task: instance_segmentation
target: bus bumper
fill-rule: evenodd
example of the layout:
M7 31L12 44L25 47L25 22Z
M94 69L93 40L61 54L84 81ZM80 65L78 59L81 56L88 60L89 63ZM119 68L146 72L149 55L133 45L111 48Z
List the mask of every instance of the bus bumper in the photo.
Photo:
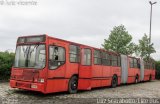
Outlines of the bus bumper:
M44 88L45 90L44 83L37 83L27 82L14 80L10 80L10 84L11 88L17 88L27 90L38 91L44 93L45 93Z

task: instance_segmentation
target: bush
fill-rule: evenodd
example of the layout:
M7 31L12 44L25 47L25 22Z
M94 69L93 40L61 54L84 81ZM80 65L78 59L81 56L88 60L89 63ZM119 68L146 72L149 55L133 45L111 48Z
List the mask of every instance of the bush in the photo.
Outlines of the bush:
M160 61L156 61L156 79L160 79Z
M7 52L0 52L0 80L8 80L10 77L11 68L13 63L14 57L14 53L10 53L6 51Z

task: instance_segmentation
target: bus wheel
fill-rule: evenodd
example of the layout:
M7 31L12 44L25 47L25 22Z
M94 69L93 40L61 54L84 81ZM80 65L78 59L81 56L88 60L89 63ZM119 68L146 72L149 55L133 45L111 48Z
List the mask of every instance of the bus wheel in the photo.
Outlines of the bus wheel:
M114 75L112 78L111 87L114 88L116 87L118 82L117 78L118 77Z
M137 75L135 79L135 83L138 83L139 78L138 75Z
M152 76L150 74L149 81L151 81L152 80Z
M78 84L78 78L75 76L71 77L71 79L69 81L68 90L70 94L73 94L77 92Z

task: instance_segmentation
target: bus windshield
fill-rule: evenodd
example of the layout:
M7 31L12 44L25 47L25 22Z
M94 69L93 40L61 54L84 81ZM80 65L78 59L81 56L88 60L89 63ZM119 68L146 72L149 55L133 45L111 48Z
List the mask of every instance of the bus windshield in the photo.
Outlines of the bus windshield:
M46 56L45 45L41 45L37 44L39 45L21 45L17 46L15 58L14 65L14 67L21 68L30 68L41 69L45 67L46 60Z

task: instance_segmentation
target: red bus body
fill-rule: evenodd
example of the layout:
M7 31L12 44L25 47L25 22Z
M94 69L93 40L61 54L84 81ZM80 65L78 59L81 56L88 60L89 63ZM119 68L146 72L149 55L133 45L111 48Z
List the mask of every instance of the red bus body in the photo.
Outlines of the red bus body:
M134 83L135 82L135 78L136 76L139 77L140 76L140 68L138 68L139 61L140 59L132 57L128 57L129 62L128 63L129 67L128 65L128 79L127 83ZM136 59L137 64L134 64L134 63ZM140 79L138 78L139 80L137 81L140 81Z
M41 92L45 94L64 91L68 91L70 87L69 84L72 77L74 76L78 78L77 90L90 90L93 88L105 86L111 86L115 77L117 86L124 83L135 83L136 77L138 81L144 81L149 80L144 75L144 79L140 78L141 75L139 66L140 62L140 59L128 56L124 56L128 58L126 62L128 69L127 70L127 80L125 77L122 79L122 69L121 64L123 64L121 60L121 55L116 53L103 50L88 46L71 42L64 40L59 39L45 35L40 35L36 36L29 36L19 37L17 43L17 48L15 61L17 62L15 64L12 68L10 83L11 88L16 88ZM155 69L150 69L147 73L147 70L144 71L145 75L151 75L153 80L155 77ZM22 57L33 57L30 62L26 61L23 63L24 60L16 60ZM28 67L34 60L33 56L37 57L39 61L35 61L34 65L30 65L32 68ZM57 53L62 55L54 56L56 53L56 49L61 50L61 52ZM44 67L38 68L39 66L36 67L32 66L40 63ZM135 67L133 64L135 64L129 61L133 59L137 60ZM41 52L36 56L37 53L34 53L34 55L29 55L35 50L35 52ZM76 49L78 53L71 52ZM23 64L22 67L20 67L20 64ZM55 52L52 56L52 54L55 50ZM54 58L56 57L60 58L58 59ZM53 56L54 60L53 62L52 58ZM131 68L131 63L133 66ZM125 81L121 81L124 79ZM23 67L26 66L27 64L27 67Z
M154 71L155 67L154 64L149 62L144 62L144 70L145 68L144 73L144 81L153 80L155 79L155 69Z

